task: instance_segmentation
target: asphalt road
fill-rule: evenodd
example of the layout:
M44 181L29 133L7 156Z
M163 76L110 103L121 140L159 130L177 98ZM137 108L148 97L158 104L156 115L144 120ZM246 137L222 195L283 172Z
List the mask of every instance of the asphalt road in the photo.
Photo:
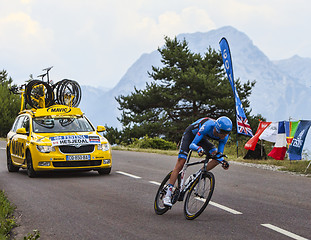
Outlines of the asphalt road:
M106 176L101 176L94 172L51 173L41 175L37 178L29 178L25 170L21 170L17 173L8 173L6 166L5 143L0 141L0 186L6 193L11 202L17 206L16 215L21 225L15 229L16 238L21 239L28 233L35 229L40 231L41 239L148 239L270 239L311 239L311 182L310 178L233 164L227 172L220 167L213 169L216 179L216 187L212 198L212 202L198 218L192 221L186 220L183 215L183 203L176 203L171 210L161 216L154 214L153 203L158 185L170 169L175 165L176 157L154 154L119 151L113 151L113 168L111 174Z

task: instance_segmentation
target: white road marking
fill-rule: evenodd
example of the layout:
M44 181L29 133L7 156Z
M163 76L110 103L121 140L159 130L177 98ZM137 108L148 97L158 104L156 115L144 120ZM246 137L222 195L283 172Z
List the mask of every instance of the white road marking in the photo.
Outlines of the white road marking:
M231 213L234 214L242 214L242 213L230 208L214 202L210 201L209 204L214 206ZM127 176L137 179L141 179L141 177L124 172L120 171L116 171L116 173L117 173ZM156 185L161 185L161 183L154 181L149 181L149 183ZM198 198L197 199L202 201L202 199Z
M149 183L160 186L161 184L161 183L154 181L149 181Z
M6 148L4 148L0 147L0 150L6 150Z
M137 179L141 179L141 177L134 175L124 172L120 171L116 171L116 173L117 173L130 177Z
M242 213L230 208L220 204L210 201L209 204L213 206L217 207L221 209L231 213L234 214L242 214ZM205 201L205 199L197 198L195 198L201 201Z
M238 214L242 214L242 212L240 212L225 206L214 202L212 201L211 201L208 203L223 210L230 212L230 213L238 215Z
M309 240L305 238L290 232L275 226L271 224L260 224L263 226L278 232L294 239L299 240Z
M263 226L270 229L280 233L297 240L308 240L308 239L295 234L280 228L275 226L271 224L260 224ZM243 214L243 213L230 208L212 201L210 201L209 204L216 207L231 213L237 215ZM116 173L117 173L127 176L137 179L141 179L141 177L124 172L120 171L116 171ZM149 183L159 186L161 185L161 183L154 181L149 181ZM197 198L198 200L203 201L204 201L203 199ZM1 149L3 149L4 148L0 148Z

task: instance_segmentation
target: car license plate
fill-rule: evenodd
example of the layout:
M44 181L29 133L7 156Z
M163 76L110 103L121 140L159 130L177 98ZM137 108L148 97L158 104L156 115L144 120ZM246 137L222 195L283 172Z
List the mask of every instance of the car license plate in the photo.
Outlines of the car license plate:
M90 160L90 155L67 155L66 158L67 161L80 160Z

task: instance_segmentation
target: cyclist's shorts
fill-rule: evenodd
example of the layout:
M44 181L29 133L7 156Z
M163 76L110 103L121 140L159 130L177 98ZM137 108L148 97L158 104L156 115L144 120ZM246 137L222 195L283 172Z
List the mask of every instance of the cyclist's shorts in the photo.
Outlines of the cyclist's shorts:
M183 135L181 140L178 158L182 158L187 159L188 154L190 150L190 148L189 147L193 140L195 136L192 131L193 130L193 126L190 125L185 131ZM204 136L198 145L202 147L206 153L210 152L210 150L215 149L217 148L210 142L206 136Z

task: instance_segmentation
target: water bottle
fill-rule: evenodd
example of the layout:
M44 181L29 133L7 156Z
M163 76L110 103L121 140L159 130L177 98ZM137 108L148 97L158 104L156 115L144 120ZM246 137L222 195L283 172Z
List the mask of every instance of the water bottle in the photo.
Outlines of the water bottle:
M193 180L194 176L195 175L191 175L186 179L185 184L186 187L188 184L189 183Z

